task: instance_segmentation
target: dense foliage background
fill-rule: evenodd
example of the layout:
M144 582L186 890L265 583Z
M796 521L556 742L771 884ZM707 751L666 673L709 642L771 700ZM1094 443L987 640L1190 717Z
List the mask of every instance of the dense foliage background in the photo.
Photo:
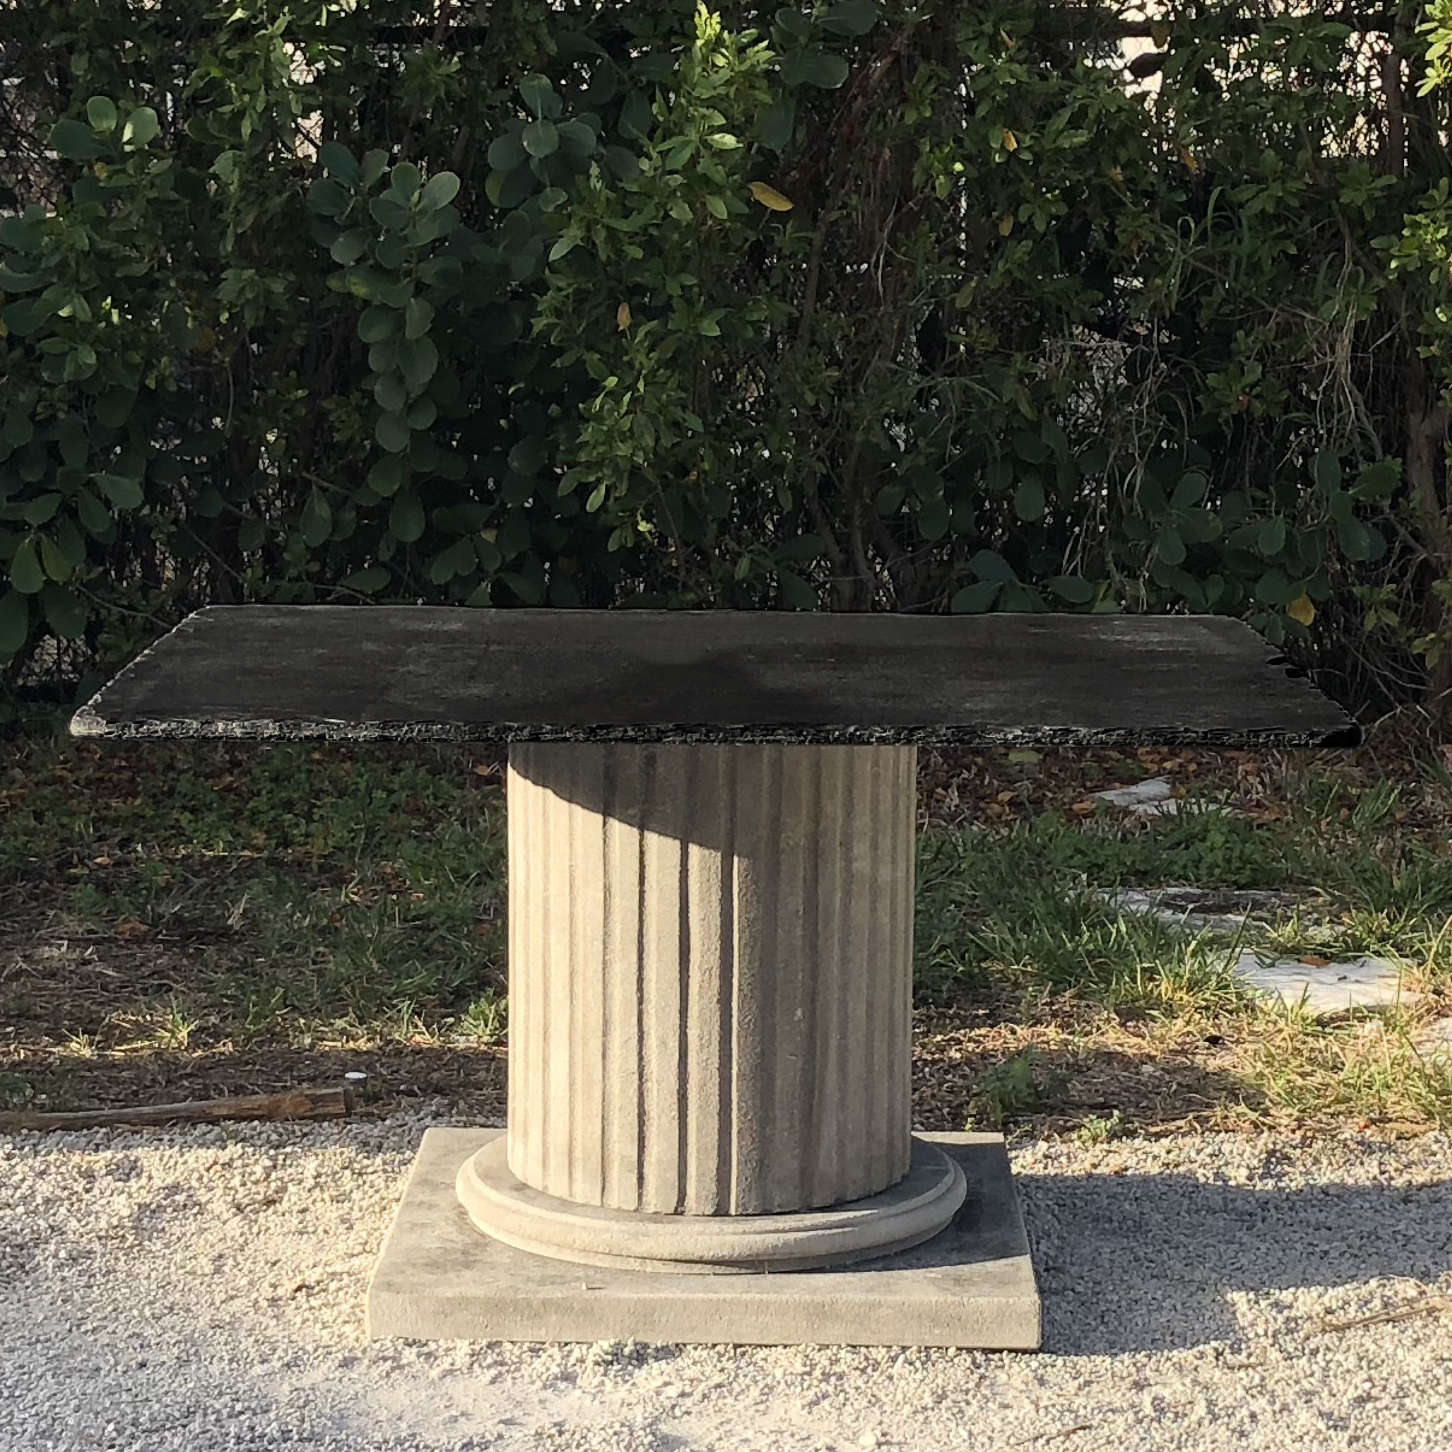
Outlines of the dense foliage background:
M0 691L10 705L48 639L61 642L51 671L83 691L199 603L418 600L475 604L933 610L1191 610L1243 615L1366 717L1405 701L1452 718L1452 509L1445 452L1452 367L1452 220L1446 79L1452 0L1287 15L1279 0L1177 1L1149 20L1119 4L844 0L699 8L693 0L429 0L0 0Z

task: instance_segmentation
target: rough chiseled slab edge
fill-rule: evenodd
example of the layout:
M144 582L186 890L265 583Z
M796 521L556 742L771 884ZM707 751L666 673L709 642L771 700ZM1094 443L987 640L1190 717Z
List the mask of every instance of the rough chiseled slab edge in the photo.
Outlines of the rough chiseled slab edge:
M178 711L133 711L116 701L160 655L169 662L179 643L222 612L275 609L360 611L360 607L211 607L194 612L130 663L71 718L71 735L117 739L181 739L389 741L572 741L704 744L783 743L1095 747L1141 745L1231 747L1255 749L1356 746L1364 734L1352 717L1306 681L1301 699L1287 704L1287 714L1298 724L1216 727L1191 719L1193 712L1163 721L1150 716L1110 726L1046 723L998 724L984 719L942 719L888 724L775 720L690 719L616 722L480 719L461 720L334 717L302 711L274 717L254 709L193 715ZM1264 652L1265 687L1286 688L1280 677L1285 657L1246 623L1222 617L1187 617L1183 620L1246 635L1248 647ZM741 616L764 612L658 611L467 611L454 607L457 614L622 616L627 618ZM1159 621L1171 617L1065 616L1066 620ZM767 612L774 623L816 619L812 615ZM430 607L373 607L367 612L424 610ZM1255 691L1258 676L1245 682Z
M426 1132L367 1291L367 1325L369 1337L569 1342L637 1339L658 1344L885 1345L1034 1350L1041 1345L1041 1308L1026 1235L1002 1137L988 1134L921 1134L964 1166L969 1196L950 1227L917 1248L841 1270L799 1271L753 1276L610 1270L532 1255L495 1241L474 1228L455 1194L455 1177L462 1162L503 1130L434 1127Z
M70 735L118 740L168 740L496 742L544 741L719 745L752 744L887 745L1066 748L1157 746L1268 750L1307 747L1353 747L1361 744L1363 734L1355 723L1320 733L1264 729L1217 731L1149 724L1126 729L981 727L975 723L884 727L814 727L790 725L659 723L648 726L546 727L516 723L492 723L487 730L448 723L339 722L250 719L240 723L173 718L141 723L110 723L87 707L73 715Z

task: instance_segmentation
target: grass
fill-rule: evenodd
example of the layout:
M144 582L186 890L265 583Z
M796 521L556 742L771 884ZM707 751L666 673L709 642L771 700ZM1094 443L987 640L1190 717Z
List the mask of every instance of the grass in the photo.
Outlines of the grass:
M1302 757L1243 753L989 752L923 756L926 824L919 843L915 976L919 1006L915 1096L924 1127L1030 1125L1100 1143L1124 1133L1190 1123L1228 1127L1338 1124L1403 1132L1452 1124L1452 1066L1418 1052L1420 1024L1452 1008L1452 776L1439 758L1369 749ZM0 1107L117 1102L286 1085L363 1066L395 1096L441 1092L467 1103L499 1103L506 1022L504 805L498 754L464 747L91 743L62 736L56 719L0 746ZM1243 946L1288 956L1380 954L1402 964L1416 1003L1319 1019L1257 1000L1229 970ZM1236 935L1186 933L1099 896L1095 890L1173 886L1281 890L1294 905ZM1137 822L1083 795L1154 771L1169 776L1189 792L1180 815Z

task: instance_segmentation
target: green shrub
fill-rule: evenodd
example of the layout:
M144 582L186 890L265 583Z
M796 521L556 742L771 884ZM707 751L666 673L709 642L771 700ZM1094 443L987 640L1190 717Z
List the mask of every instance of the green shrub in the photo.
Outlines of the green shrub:
M0 616L0 687L12 686L46 637L75 641L88 665L110 668L204 601L423 600L472 604L939 610L1182 610L1239 614L1277 643L1343 671L1342 696L1451 688L1452 539L1444 477L1449 208L1442 97L1410 23L1402 130L1389 132L1365 34L1318 16L1249 22L1230 6L1155 30L1157 92L1125 86L1117 5L1066 8L1033 0L932 8L896 0L707 8L682 0L603 6L500 0L480 23L449 25L401 0L231 0L222 6L47 0L10 17L17 79L0 100Z

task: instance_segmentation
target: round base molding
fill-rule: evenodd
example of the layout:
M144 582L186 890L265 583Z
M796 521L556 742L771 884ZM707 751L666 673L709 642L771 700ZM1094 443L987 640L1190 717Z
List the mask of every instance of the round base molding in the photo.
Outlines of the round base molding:
M571 1202L524 1185L507 1167L505 1136L500 1136L464 1162L456 1178L456 1193L476 1228L513 1247L555 1259L622 1269L699 1274L746 1274L834 1267L890 1254L922 1243L946 1227L966 1198L966 1180L960 1165L936 1147L914 1136L910 1169L905 1178L883 1192L823 1209L782 1213L707 1216L619 1210Z

